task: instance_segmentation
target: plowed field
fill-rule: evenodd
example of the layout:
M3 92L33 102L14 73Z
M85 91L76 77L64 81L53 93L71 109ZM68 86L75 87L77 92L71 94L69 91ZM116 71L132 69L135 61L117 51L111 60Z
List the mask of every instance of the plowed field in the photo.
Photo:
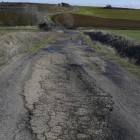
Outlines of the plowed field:
M134 20L118 19L103 18L97 17L89 16L77 14L72 14L75 22L74 21L74 25L78 26L79 27L88 27L103 28L114 28L129 29L140 29L140 21L138 20ZM59 18L60 18L62 14L58 15L53 16L52 20L59 24L62 24L59 22Z

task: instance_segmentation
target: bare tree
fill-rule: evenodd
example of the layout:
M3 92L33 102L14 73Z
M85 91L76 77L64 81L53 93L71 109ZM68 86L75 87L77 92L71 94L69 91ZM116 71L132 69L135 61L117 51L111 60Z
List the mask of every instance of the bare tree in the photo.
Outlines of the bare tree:
M72 14L68 13L66 13L62 15L60 19L61 24L65 27L68 28L72 28L74 25L74 20Z

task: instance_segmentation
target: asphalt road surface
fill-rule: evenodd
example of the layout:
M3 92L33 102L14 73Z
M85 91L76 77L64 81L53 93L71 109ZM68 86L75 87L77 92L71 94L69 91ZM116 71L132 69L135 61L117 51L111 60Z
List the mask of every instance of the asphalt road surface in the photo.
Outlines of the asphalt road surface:
M49 44L44 45L39 51L20 55L14 58L8 65L1 68L0 73L0 140L78 140L140 140L140 80L132 75L117 64L111 61L94 51L94 47L90 46L83 41L79 44L82 39L82 37L74 33L66 31L65 34L57 38Z

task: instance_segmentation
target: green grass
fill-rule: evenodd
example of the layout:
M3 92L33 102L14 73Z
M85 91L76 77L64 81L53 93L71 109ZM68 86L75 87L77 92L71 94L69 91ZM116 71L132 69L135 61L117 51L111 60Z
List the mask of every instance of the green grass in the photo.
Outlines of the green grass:
M48 40L41 43L30 49L24 52L31 52L35 51L39 49L44 45L49 43L56 37L53 37Z
M46 18L49 23L52 23L52 19L51 21L52 16L47 16Z
M78 14L91 16L103 18L116 19L120 19L135 20L140 20L140 10L125 10L109 9L105 9L102 7L92 7L82 6L78 6L79 10L80 11L75 12L71 12L77 14Z
M32 52L38 50L44 43L37 45L34 47L26 51L25 50L25 54L27 52Z
M104 30L106 31L113 32L117 33L122 34L131 38L138 40L140 40L140 30Z
M50 16L47 16L46 18L48 22L52 21L50 20Z

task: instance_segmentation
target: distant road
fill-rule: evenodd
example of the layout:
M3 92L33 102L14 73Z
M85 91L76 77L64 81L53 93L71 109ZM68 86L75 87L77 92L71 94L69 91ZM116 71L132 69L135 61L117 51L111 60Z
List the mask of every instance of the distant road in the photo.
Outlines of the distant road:
M72 6L70 10L62 12L50 13L46 14L44 17L44 21L46 24L50 24L50 21L47 20L47 17L50 16L57 15L55 14L68 13L74 11L79 11L79 10L76 6ZM54 22L54 24L55 24L55 23Z

